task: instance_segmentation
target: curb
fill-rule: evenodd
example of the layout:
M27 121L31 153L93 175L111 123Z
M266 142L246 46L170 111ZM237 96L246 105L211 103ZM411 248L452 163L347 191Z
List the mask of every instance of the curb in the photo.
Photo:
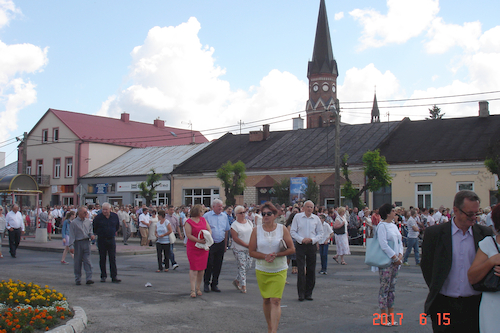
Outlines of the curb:
M48 331L52 333L79 333L84 331L87 326L88 320L85 312L82 307L74 306L73 309L75 313L74 317L65 324Z

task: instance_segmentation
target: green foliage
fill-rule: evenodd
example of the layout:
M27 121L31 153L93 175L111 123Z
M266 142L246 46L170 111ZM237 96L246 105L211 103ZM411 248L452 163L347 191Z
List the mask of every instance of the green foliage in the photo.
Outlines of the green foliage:
M497 142L489 145L487 153L487 156L484 163L487 169L493 174L497 175L500 180L500 141ZM500 187L497 188L497 192L495 195L498 200L500 200Z
M428 109L430 114L430 117L425 119L442 119L442 117L446 114L441 114L441 109L435 105L432 108Z
M276 197L276 203L281 204L285 203L287 205L291 204L290 203L290 178L284 178L277 182L273 185L274 192Z
M224 188L226 199L226 205L233 205L236 203L235 196L242 194L245 188L246 170L245 164L241 161L239 161L234 164L230 161L228 161L218 169L216 173L217 178L221 180L222 185Z
M384 156L381 156L379 150L368 151L364 154L362 159L364 166L364 175L367 183L360 189L354 188L352 182L349 178L349 173L347 161L349 156L345 154L342 160L342 173L346 181L342 189L342 192L345 198L352 201L354 207L357 207L361 209L364 204L361 199L361 195L368 190L373 192L378 190L383 187L388 186L391 182L392 178L390 176L388 169L388 165Z
M146 199L146 205L149 206L152 200L156 194L156 192L155 188L159 186L160 184L159 180L162 178L162 174L156 173L154 168L152 168L149 173L145 182L141 182L139 185L140 191L140 195Z
M304 195L305 196L305 200L311 200L316 205L318 204L319 196L319 187L317 184L311 176L309 176L307 180L307 188Z

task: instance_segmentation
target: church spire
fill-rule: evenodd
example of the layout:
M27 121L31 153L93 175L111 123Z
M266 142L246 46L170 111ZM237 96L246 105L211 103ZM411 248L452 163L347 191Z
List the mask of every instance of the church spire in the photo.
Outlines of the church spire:
M313 74L333 74L338 76L337 64L334 58L332 49L330 33L326 9L325 1L321 0L317 24L315 40L312 61L309 62L308 71L308 78Z
M307 128L313 128L327 126L333 123L338 105L336 82L338 75L337 63L333 55L330 33L325 3L325 0L320 0L320 4L312 60L308 62L308 67L307 76L309 80L309 99L306 104L307 120Z
M376 95L376 91L374 95L374 100L372 109L371 114L371 123L380 122L380 114L379 110Z

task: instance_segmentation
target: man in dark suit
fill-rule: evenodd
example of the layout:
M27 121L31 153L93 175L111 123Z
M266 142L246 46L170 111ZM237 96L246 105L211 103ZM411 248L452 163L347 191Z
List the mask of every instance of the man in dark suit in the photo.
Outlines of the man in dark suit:
M473 289L468 280L467 273L475 257L479 242L485 237L492 234L491 229L476 224L476 217L479 212L480 198L472 191L459 191L455 197L453 205L454 217L452 221L433 226L426 229L422 246L422 256L421 267L424 278L429 288L429 292L425 304L425 313L430 314L434 332L479 332L479 305L481 298L481 294Z
M119 219L117 214L111 211L111 205L107 202L102 204L102 212L95 217L93 221L93 228L94 234L98 236L97 242L99 253L99 262L101 273L101 282L106 282L107 275L106 268L106 259L108 255L109 257L110 274L113 283L118 283L122 281L117 278L116 255L116 244L115 237L120 225Z

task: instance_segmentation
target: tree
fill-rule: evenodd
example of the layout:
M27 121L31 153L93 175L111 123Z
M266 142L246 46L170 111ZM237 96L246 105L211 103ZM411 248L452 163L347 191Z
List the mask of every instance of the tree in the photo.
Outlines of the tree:
M492 174L497 175L498 179L500 179L500 141L497 142L489 145L487 153L487 156L484 163L486 167ZM495 196L500 202L500 186L497 185L497 192Z
M156 194L156 192L155 188L162 184L158 181L162 178L162 174L156 173L154 168L152 168L149 173L145 182L141 182L139 185L140 190L140 195L146 199L146 205L149 206L152 200Z
M432 108L428 109L430 114L430 117L425 119L442 119L445 114L441 114L441 109L435 105Z
M216 173L217 178L221 180L224 190L226 198L226 205L235 205L236 201L235 196L242 194L246 186L245 185L246 174L245 173L246 168L245 164L241 161L239 161L234 164L230 161L228 161L218 169Z
M284 204L289 205L290 201L290 178L284 178L277 182L273 185L274 193L277 199L277 204L281 204L286 203Z
M344 155L343 160L342 172L346 182L343 187L343 193L345 198L352 200L353 206L355 207L362 208L360 198L362 194L368 190L372 192L379 190L381 188L389 185L392 179L388 171L388 165L384 156L380 156L380 152L378 149L374 151L368 151L364 154L362 159L364 167L364 174L366 181L365 185L360 189L353 187L352 182L349 178L349 172L347 163L348 155Z
M305 193L305 200L311 200L315 205L318 204L319 196L319 187L312 177L310 175L307 180L307 187Z

